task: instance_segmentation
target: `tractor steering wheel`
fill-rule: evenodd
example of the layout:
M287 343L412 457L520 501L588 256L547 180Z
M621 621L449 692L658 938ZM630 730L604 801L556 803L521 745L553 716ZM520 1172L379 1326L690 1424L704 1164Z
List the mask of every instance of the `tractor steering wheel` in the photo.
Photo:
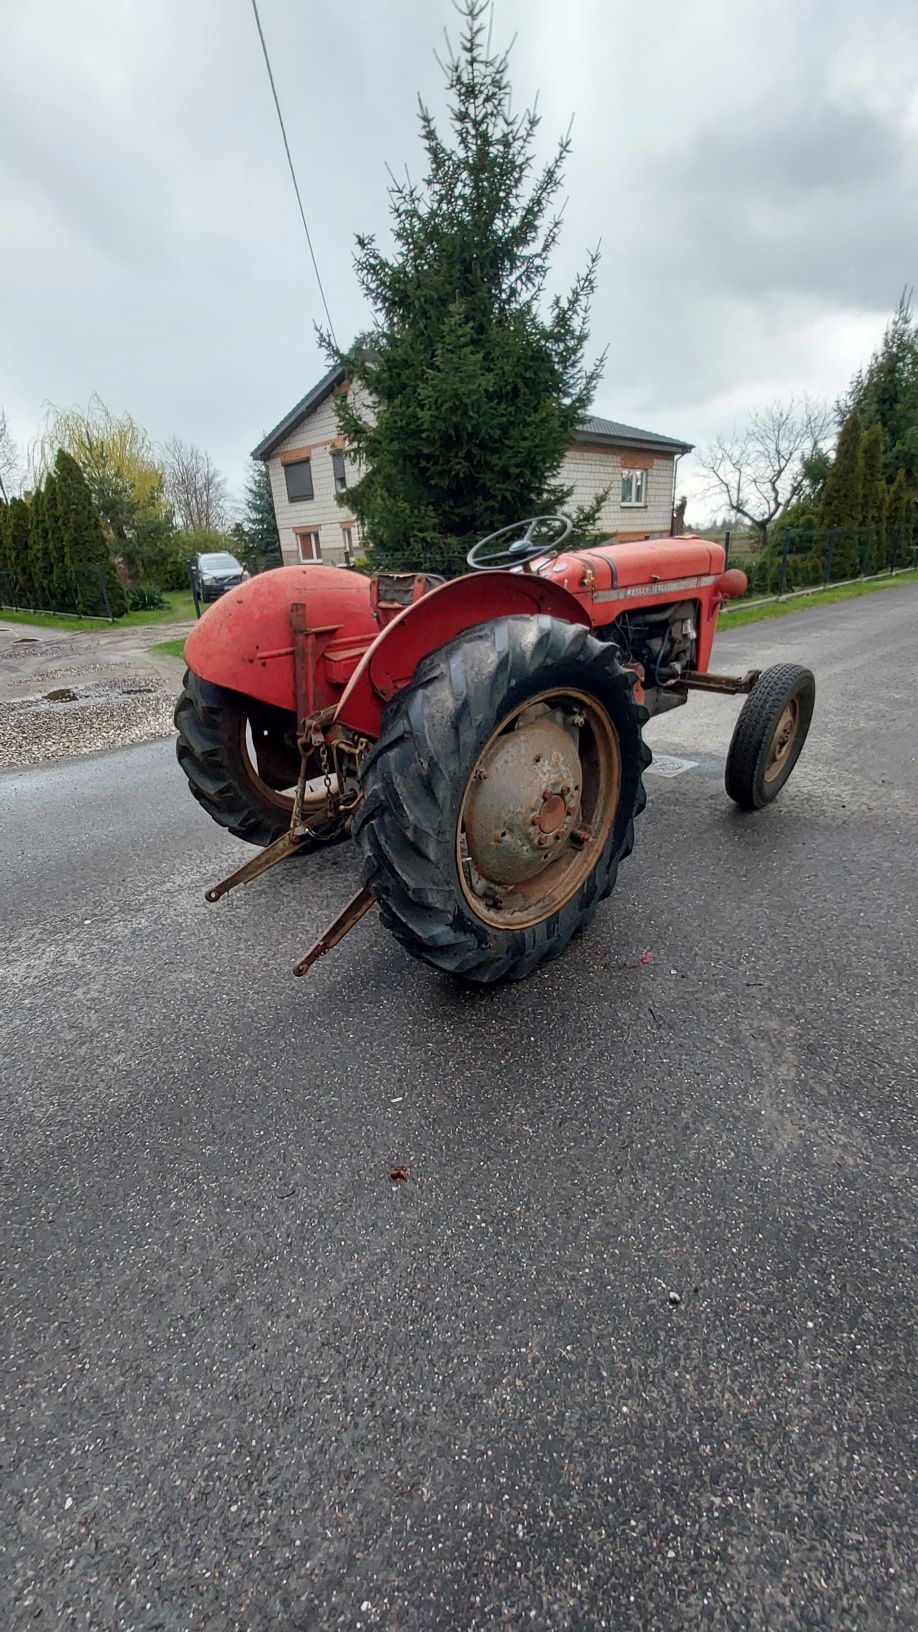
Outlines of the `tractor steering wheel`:
M467 556L467 565L473 570L483 571L503 566L512 567L523 565L537 558L556 555L573 530L571 521L563 516L540 516L506 526L488 535L473 546ZM512 542L490 553L486 548L509 535L517 535ZM537 537L540 530L548 530L548 539Z

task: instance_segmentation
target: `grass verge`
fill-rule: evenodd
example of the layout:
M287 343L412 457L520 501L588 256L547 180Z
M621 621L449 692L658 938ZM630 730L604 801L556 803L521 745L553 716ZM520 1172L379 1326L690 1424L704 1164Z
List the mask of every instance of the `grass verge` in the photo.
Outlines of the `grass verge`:
M166 606L161 610L130 612L110 623L104 618L81 618L75 615L61 615L36 612L10 611L0 608L0 621L78 632L95 632L110 628L118 629L175 622L193 621L195 617L194 601L190 591L171 591L166 593Z
M918 582L918 571L908 571L881 579L860 581L811 592L785 596L778 600L753 606L744 606L741 601L734 610L725 608L720 614L719 628L724 631L762 620L779 617L897 587L905 583Z
M151 647L151 651L161 653L175 657L179 659L183 659L185 641L181 638L176 638L157 643Z

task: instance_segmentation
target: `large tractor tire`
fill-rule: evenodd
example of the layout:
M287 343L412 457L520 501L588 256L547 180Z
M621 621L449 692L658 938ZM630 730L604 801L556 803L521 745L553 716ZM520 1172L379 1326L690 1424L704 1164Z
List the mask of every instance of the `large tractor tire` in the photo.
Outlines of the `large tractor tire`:
M173 715L178 733L177 758L195 798L215 821L237 837L258 846L267 846L289 829L300 762L295 740L295 716L207 681L187 670L183 689ZM324 843L343 835L333 824ZM311 849L310 840L300 848Z
M594 639L586 628L541 615L508 617L475 626L422 661L411 685L386 708L380 737L361 772L364 799L351 827L364 856L364 882L379 903L382 920L410 954L476 984L520 979L560 953L615 885L619 862L632 850L634 818L646 804L641 775L651 756L640 735L647 712L631 699L635 676L621 667L611 646Z
M811 670L799 665L784 662L766 669L745 701L733 732L725 766L725 784L728 795L742 809L751 811L762 808L775 799L794 769L807 737L815 705L815 680Z

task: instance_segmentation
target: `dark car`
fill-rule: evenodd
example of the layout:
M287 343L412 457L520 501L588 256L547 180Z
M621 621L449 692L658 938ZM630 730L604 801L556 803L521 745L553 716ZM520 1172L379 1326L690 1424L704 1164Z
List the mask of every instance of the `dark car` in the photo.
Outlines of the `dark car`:
M230 552L197 553L192 562L192 573L199 598L206 602L215 600L228 590L241 584L250 575Z

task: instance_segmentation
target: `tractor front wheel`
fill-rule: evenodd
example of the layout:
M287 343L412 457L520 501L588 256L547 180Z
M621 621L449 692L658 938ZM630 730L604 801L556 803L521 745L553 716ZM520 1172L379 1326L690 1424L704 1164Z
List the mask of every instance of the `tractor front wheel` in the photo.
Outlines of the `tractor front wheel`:
M815 705L815 680L811 671L799 665L787 663L775 665L765 670L744 704L733 732L725 766L725 786L729 796L743 810L759 810L775 799L792 772L806 740Z
M561 952L614 886L619 863L633 848L633 818L645 805L641 771L651 758L640 737L646 712L631 700L635 677L621 667L611 646L595 640L586 628L545 616L502 618L474 627L423 660L410 686L390 703L383 718L381 736L362 768L363 801L351 829L364 855L364 882L379 902L382 920L409 952L429 964L478 984L521 978Z
M187 670L183 690L175 709L178 761L188 780L193 796L215 821L237 837L258 846L267 846L289 829L300 763L294 715L207 681ZM343 836L336 822L328 828L328 840ZM318 764L310 768L318 778ZM308 840L301 849L311 848Z

